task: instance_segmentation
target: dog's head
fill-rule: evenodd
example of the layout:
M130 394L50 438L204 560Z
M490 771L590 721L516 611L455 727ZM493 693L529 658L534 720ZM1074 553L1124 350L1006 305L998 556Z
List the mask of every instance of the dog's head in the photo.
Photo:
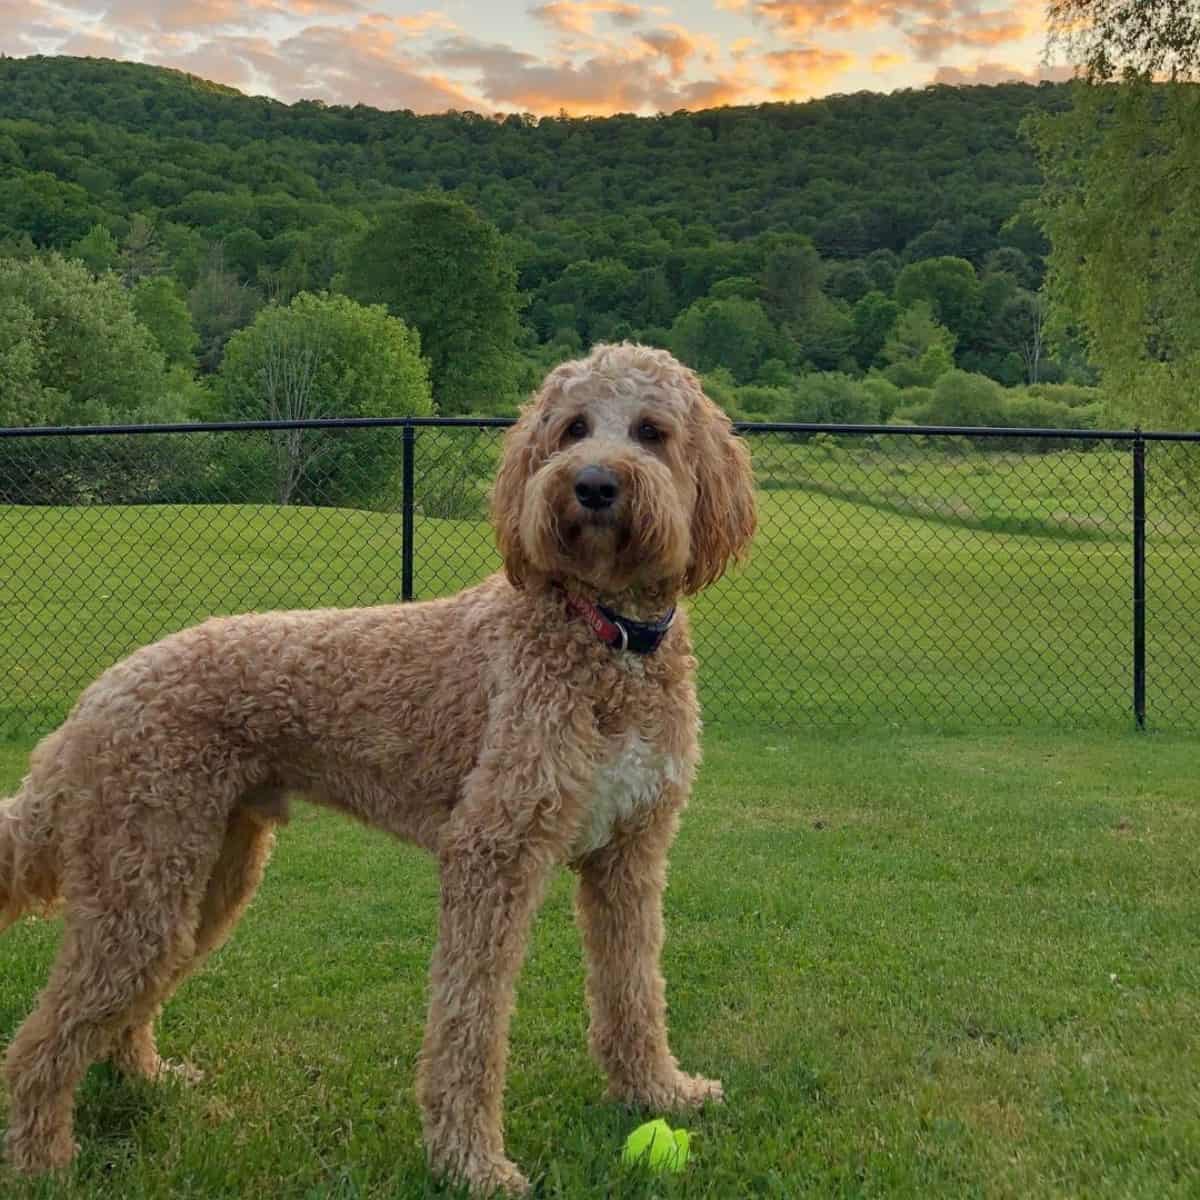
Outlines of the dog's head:
M705 396L694 374L665 351L628 343L596 346L587 357L554 368L508 435L492 498L492 512L506 572L516 587L535 581L578 579L605 593L656 585L691 594L717 579L748 544L756 525L753 485L748 452L722 410Z

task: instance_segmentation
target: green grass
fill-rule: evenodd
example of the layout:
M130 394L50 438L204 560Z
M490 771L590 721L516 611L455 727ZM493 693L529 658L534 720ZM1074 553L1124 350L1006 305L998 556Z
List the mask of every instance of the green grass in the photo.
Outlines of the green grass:
M686 1067L724 1078L728 1106L691 1118L695 1161L683 1179L649 1183L618 1168L620 1143L640 1118L601 1102L601 1078L585 1056L581 966L567 875L557 880L537 924L519 995L507 1105L510 1149L549 1197L1119 1197L1195 1197L1200 1179L1200 1002L1197 744L1180 737L1025 732L954 737L907 733L835 736L732 729L710 727L700 782L672 858L666 959L674 1047ZM332 815L304 808L283 834L268 880L234 940L165 1012L163 1049L208 1071L198 1088L132 1086L96 1067L81 1090L79 1166L67 1181L27 1186L0 1172L0 1194L18 1200L418 1197L438 1193L425 1182L412 1084L436 906L435 870L425 856ZM7 1036L28 1010L54 953L55 925L25 920L0 942L0 1036ZM28 746L0 748L0 795L18 780Z
M948 730L1003 725L1126 728L1130 721L1131 575L1129 538L1096 522L1085 537L981 529L974 519L950 517L972 471L986 469L989 495L1004 497L1013 521L1027 521L1052 502L1083 520L1087 502L1105 512L1125 485L1120 456L1094 454L929 462L918 457L905 483L908 512L794 485L760 493L761 529L749 564L692 603L704 692L711 719L818 725L834 723ZM137 646L214 613L272 608L388 602L400 597L401 521L394 513L227 505L0 509L0 553L11 570L0 575L0 736L39 732L59 721L75 696L101 669ZM1200 665L1193 615L1200 610L1200 552L1182 517L1152 527L1149 538L1148 687L1151 725L1162 729L1200 726ZM414 544L417 597L446 594L478 579L498 565L489 529L482 520L417 518ZM861 490L882 467L867 456L830 465L828 480ZM755 446L761 478L780 482L779 447ZM816 455L791 448L788 469L815 472ZM1095 474L1095 492L1086 492L1082 463Z

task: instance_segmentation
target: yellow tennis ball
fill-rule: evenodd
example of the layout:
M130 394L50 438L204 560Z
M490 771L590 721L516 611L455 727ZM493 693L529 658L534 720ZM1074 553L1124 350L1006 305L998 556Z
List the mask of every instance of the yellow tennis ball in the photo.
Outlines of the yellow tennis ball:
M672 1131L664 1119L659 1118L641 1125L630 1134L626 1141L622 1158L627 1165L641 1165L655 1171L679 1172L683 1170L689 1158L689 1133L684 1130Z

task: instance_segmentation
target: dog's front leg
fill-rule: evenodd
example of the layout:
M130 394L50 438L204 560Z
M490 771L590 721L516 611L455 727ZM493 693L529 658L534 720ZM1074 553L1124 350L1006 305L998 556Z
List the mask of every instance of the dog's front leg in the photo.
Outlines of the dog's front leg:
M610 1097L658 1111L694 1107L723 1096L720 1082L682 1073L667 1044L665 984L659 967L663 936L662 899L666 881L667 853L675 833L683 796L668 796L637 826L626 830L607 846L586 857L578 866L580 878L576 906L587 958L587 989L590 1012L589 1043L594 1056L608 1077Z
M560 860L573 829L564 823L564 800L528 796L496 802L477 794L484 782L474 781L441 846L441 910L439 939L432 966L430 1013L417 1077L426 1144L432 1170L468 1184L473 1194L524 1194L529 1184L503 1151L502 1108L508 1034L516 978L523 958L529 926L551 872Z

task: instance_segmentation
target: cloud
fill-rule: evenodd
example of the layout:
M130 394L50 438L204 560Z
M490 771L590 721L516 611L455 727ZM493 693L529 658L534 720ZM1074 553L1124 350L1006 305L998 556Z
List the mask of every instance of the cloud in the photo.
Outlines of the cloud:
M346 17L360 13L364 5L358 0L173 0L148 4L145 0L64 0L64 6L102 16L106 28L140 32L169 31L196 33L209 30L258 29L285 18Z
M937 84L959 85L994 84L1009 82L1037 83L1043 80L1061 82L1073 78L1073 69L1069 66L1039 66L1030 71L1008 64L984 61L978 62L967 68L944 66L938 68L930 82Z
M458 25L447 14L432 10L427 10L420 13L408 15L395 15L379 12L366 13L361 19L362 24L385 27L391 26L411 35L418 36L434 30L445 31L453 31L458 29Z
M903 34L919 60L928 61L955 47L986 48L1022 39L1040 28L1040 8L1030 0L1008 0L999 6L986 7L991 0L753 0L750 14L755 21L789 38L807 38L817 31L843 33L889 26Z
M1028 31L1025 21L1018 15L1007 11L975 14L955 21L924 21L906 30L906 35L918 59L931 62L948 50L956 47L989 48L1024 38Z
M596 15L605 14L615 24L628 27L636 24L642 19L643 13L641 6L614 0L554 0L528 9L530 15L561 32L571 34L589 34L594 31Z
M691 58L700 54L710 64L716 61L719 54L719 47L715 40L705 35L694 35L680 25L667 25L655 30L638 34L638 39L655 53L669 61L671 74L676 77L684 75Z
M972 66L942 66L933 78L949 82L1041 77L1026 50L1000 50L1040 27L1042 0L711 0L707 25L698 5L673 5L688 16L682 23L663 4L634 0L506 0L514 17L525 21L502 40L469 36L451 14L469 28L474 5L421 0L409 5L375 0L0 0L0 46L10 53L61 53L131 59L174 67L252 92L265 92L286 101L305 97L431 112L459 109L586 114L664 111L819 96L854 66L887 79L887 85L915 83L941 63L983 60ZM732 30L714 15L719 10L755 24ZM864 39L855 32L879 29ZM1005 58L1026 64L1009 68Z
M476 71L475 86L494 107L536 112L606 115L622 112L667 111L729 101L724 98L745 93L746 85L740 81L723 78L685 81L682 69L704 44L688 36L685 30L658 30L664 36L642 35L628 42L602 46L586 57L549 61L500 43L487 43L465 36L442 39L432 53L432 60L444 68Z
M769 52L762 56L762 60L773 75L775 81L770 89L772 96L782 100L810 97L822 86L851 68L856 61L855 56L847 52L825 50L811 46Z
M806 36L816 29L828 29L838 31L873 28L886 21L893 21L899 12L906 7L905 0L755 0L752 15L758 21L788 36ZM914 5L920 6L920 0L913 0Z

